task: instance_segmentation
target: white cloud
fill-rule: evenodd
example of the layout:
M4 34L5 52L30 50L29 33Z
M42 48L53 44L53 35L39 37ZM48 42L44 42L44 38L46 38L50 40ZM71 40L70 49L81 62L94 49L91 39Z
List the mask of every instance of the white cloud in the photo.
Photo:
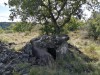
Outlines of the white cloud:
M0 14L0 22L11 22L11 20L9 20L9 16L10 12L8 13L4 13ZM20 21L20 19L14 19L14 22L16 22Z
M0 14L0 22L2 22L6 21L7 22L8 21L10 12L8 11L9 12L1 13Z
M9 7L4 5L4 3L8 3L8 0L0 0L0 5L1 9L0 14L0 22L11 22L9 19L8 21L10 13L9 8ZM20 19L14 19L14 21L20 21ZM2 10L2 8L3 8L3 9ZM4 9L6 10L3 10Z
M8 3L8 0L0 0L0 6L4 6L3 7L5 6L4 3Z
M0 22L7 21L8 21L9 15L10 13L8 9L7 12L3 12L3 10L1 9L0 14ZM5 6L4 3L8 3L8 0L0 0L0 8L6 9L4 8L8 8L8 6ZM1 13L1 11L2 11L2 12Z

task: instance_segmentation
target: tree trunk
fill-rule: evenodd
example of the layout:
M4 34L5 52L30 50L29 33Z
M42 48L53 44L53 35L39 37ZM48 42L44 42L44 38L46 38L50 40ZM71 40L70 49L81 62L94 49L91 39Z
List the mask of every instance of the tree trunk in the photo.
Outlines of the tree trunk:
M61 28L57 25L55 25L55 34L60 34L61 30Z

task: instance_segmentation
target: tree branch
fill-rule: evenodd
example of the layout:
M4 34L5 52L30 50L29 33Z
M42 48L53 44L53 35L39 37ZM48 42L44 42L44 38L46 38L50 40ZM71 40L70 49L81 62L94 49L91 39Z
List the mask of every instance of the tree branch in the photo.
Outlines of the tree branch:
M64 8L67 2L67 0L64 0L63 4L62 4L61 8L58 12L58 16L56 17L56 21L59 17L61 12Z
M63 23L60 27L62 27L67 23L69 22L71 18L71 13L68 17L68 18L65 19Z
M51 16L51 20L53 21L54 25L58 26L57 25L57 23L55 18L52 12L52 9L50 0L48 0L48 6L49 12Z
M43 6L48 9L48 5L47 7L42 1L41 6Z
M72 11L67 17L67 19L66 17L63 23L60 27L62 27L67 23L70 21L71 17L71 15L73 15L78 9L81 5L77 5L77 7L75 9L74 7Z

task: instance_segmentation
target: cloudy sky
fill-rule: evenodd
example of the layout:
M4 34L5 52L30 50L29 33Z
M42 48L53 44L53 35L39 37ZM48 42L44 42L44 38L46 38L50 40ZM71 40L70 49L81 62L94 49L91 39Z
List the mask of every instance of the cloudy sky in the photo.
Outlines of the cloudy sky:
M7 4L8 0L0 0L0 22L7 21L8 21L9 16L10 12L9 11L9 7L4 5L4 2L6 2Z
M8 3L8 0L0 0L0 22L11 22L9 19L8 21L10 12L9 10L11 9L9 7L4 5L4 3ZM17 19L13 20L16 21L20 21Z
M0 22L9 22L9 19L8 21L10 12L9 9L10 11L9 7L4 5L4 1L6 3L9 1L7 0L0 0ZM87 17L88 17L92 14L87 10L84 11L84 13L87 13ZM13 21L20 21L17 19L15 20ZM85 5L84 8L85 9Z

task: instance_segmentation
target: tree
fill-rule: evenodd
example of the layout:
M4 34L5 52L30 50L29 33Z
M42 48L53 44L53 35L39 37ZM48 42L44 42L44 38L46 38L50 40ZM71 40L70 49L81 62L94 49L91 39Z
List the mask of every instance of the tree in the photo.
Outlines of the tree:
M96 4L97 2L97 0L9 0L8 3L9 3L9 7L13 8L11 10L10 18L12 19L18 15L20 15L20 17L22 20L23 21L27 21L29 19L33 19L32 23L33 22L40 23L42 25L44 25L45 29L48 29L48 26L50 29L50 27L52 28L54 32L53 34L60 34L61 31L63 27L64 26L70 21L71 17L71 16L75 15L80 19L82 15L82 11L81 7L83 4L87 4L91 6L92 4ZM49 34L48 30L47 32L46 30L46 34Z

